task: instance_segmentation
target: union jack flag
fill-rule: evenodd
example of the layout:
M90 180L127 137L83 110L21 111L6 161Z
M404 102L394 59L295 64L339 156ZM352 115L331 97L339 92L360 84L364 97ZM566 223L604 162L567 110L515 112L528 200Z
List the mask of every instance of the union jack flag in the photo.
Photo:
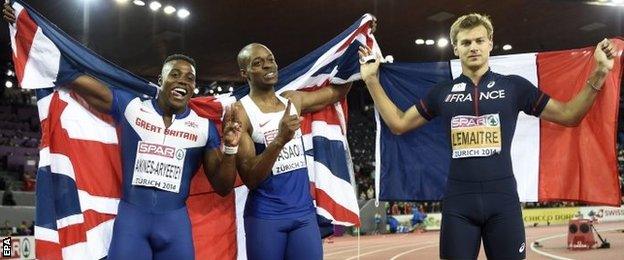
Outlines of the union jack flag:
M122 88L147 97L155 97L159 87L109 62L78 43L20 0L11 2L16 12L17 22L10 27L14 63L18 80L22 88L37 89L38 107L42 128L42 136L39 167L37 174L37 204L35 232L37 259L98 259L106 257L121 192L121 169L116 128L109 116L94 111L78 96L69 89L60 87L82 73L90 74L113 88ZM350 225L359 224L358 208L353 185L353 174L346 136L347 102L343 100L316 113L307 115L302 128L308 156L310 177L319 217L336 224ZM199 259L245 259L242 215L246 191L244 186L237 187L234 193L222 198L214 193L204 174L196 174L191 185L191 195L187 201L192 223L196 254ZM374 17L365 15L345 31L324 45L280 71L280 80L276 87L277 94L289 90L312 91L332 83L341 84L359 79L357 48L362 44L379 49L370 31L370 24ZM214 120L220 120L225 107L248 93L248 87L236 89L233 95L193 99L190 105L196 112Z

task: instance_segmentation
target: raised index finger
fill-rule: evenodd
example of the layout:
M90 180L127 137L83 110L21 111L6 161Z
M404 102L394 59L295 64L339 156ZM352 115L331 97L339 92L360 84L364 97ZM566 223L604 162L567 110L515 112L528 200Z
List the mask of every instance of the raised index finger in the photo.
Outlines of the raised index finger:
M289 98L287 104L284 115L285 118L287 116L290 115L290 111L292 104L291 100Z
M232 115L232 106L226 106L225 108L225 112L223 121L224 123L227 122L231 121Z
M231 114L232 121L238 121L239 115L239 110L237 106L236 105L232 105L231 108L231 112L232 116Z

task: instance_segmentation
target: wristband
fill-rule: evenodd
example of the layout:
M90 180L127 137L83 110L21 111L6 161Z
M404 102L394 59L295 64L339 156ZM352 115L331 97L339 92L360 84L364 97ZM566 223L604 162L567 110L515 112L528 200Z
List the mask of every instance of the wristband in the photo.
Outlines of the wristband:
M238 148L238 146L230 146L224 145L224 146L223 150L224 154L229 155L233 155L237 154Z
M591 88L598 92L602 89L600 88L598 88L594 85L596 84L591 83L588 79L587 84L589 84Z
M376 54L375 56L372 52L370 55L360 58L359 62L361 63L359 64L374 63L376 60Z

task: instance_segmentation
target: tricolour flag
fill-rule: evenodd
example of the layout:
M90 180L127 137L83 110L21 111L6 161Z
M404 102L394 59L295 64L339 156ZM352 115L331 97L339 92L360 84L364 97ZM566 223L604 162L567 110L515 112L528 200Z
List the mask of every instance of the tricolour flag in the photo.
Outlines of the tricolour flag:
M622 51L624 43L621 39L613 39L620 51L615 61L615 65L589 112L577 127L565 127L521 113L519 117L511 149L513 169L517 181L520 200L525 202L560 200L577 201L594 204L621 205L616 156L616 129L622 71ZM448 134L443 132L441 120L436 118L421 128L401 136L394 136L384 123L378 119L378 132L376 153L379 199L384 200L404 201L423 200L441 200L444 193L450 162ZM492 71L501 74L514 74L524 77L553 98L562 101L568 101L584 87L591 72L595 67L593 56L594 47L552 52L519 54L491 57L490 66ZM382 84L390 97L401 109L406 110L423 97L432 86L439 82L448 81L461 75L461 63L457 60L447 62L412 64L391 64L382 66L380 73Z
M99 259L106 256L110 242L121 191L121 167L117 131L110 116L96 112L70 89L60 87L82 73L87 73L114 88L123 88L145 97L155 97L159 87L107 61L72 39L31 8L17 0L11 4L16 11L17 22L10 29L16 74L21 87L37 90L39 114L42 126L42 138L39 167L37 174L37 202L35 234L38 259ZM333 223L349 225L359 224L358 208L353 185L353 175L346 137L347 103L343 100L316 113L306 115L303 129L310 170L311 190L315 196L319 216ZM245 186L239 186L229 196L221 197L214 192L201 170L192 180L190 196L187 202L192 224L197 259L245 259L242 211L247 193ZM369 27L373 16L365 15L345 31L326 44L280 71L280 81L276 87L278 93L288 90L308 91L324 87L331 83L341 84L358 79L357 47L362 44L378 49ZM219 121L224 107L248 93L248 87L238 89L235 95L192 99L190 105L198 114Z

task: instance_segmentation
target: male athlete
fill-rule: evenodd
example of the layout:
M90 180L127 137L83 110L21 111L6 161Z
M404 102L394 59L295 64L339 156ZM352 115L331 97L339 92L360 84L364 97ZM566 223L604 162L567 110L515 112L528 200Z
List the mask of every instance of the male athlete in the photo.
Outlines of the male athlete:
M85 99L88 104L99 111L111 114L121 129L120 142L123 178L122 182L123 192L113 230L113 235L107 259L194 259L194 252L190 221L186 206L192 177L202 163L205 173L217 193L223 196L231 191L235 178L235 156L240 136L240 128L231 112L227 112L224 121L224 134L225 156L220 151L220 139L214 122L199 116L187 106L195 87L195 62L189 57L177 54L169 56L164 63L159 81L161 89L156 99L142 100L133 94L118 88L109 88L91 76L81 75L68 85Z
M596 68L589 77L584 88L571 101L563 102L552 99L525 79L514 75L505 76L491 71L488 62L493 45L493 27L488 17L478 14L468 14L457 19L451 27L450 36L454 51L461 61L462 75L450 82L440 84L432 88L428 95L406 111L402 111L388 98L378 79L379 58L369 63L365 62L371 54L371 49L360 48L360 55L362 59L361 74L380 114L393 133L401 134L419 127L435 117L442 117L446 131L451 139L452 157L442 212L443 217L440 240L440 258L445 259L476 259L482 238L487 256L492 259L524 259L526 254L526 248L522 215L511 164L510 148L519 111L566 126L575 126L582 120L600 91L607 75L613 67L616 48L610 41L605 39L598 44L594 54ZM484 99L494 91L500 97L496 99ZM452 94L461 94L464 98L446 99ZM465 136L476 136L473 142Z
M235 156L240 136L240 126L230 111L226 112L223 131L224 155L220 151L220 138L214 123L206 118L201 117L188 107L188 102L195 88L195 62L189 57L177 54L169 56L164 63L159 81L161 89L156 99L142 100L129 92L116 88L108 88L90 76L82 75L69 85L92 106L101 111L110 113L121 128L120 145L122 156L123 182L123 191L118 213L114 226L113 235L108 255L108 259L194 259L194 252L190 221L186 206L192 177L201 163L206 175L217 193L223 196L231 191L235 178Z
M248 259L323 259L321 239L310 191L310 187L300 127L301 120L300 113L313 112L338 101L346 95L351 86L333 85L311 92L290 91L284 93L284 97L275 94L274 86L278 80L278 67L274 56L266 46L257 43L253 43L244 47L238 54L238 62L241 76L246 79L250 87L250 93L235 104L242 125L241 130L240 146L237 157L237 168L243 182L250 189L244 213L247 253Z

